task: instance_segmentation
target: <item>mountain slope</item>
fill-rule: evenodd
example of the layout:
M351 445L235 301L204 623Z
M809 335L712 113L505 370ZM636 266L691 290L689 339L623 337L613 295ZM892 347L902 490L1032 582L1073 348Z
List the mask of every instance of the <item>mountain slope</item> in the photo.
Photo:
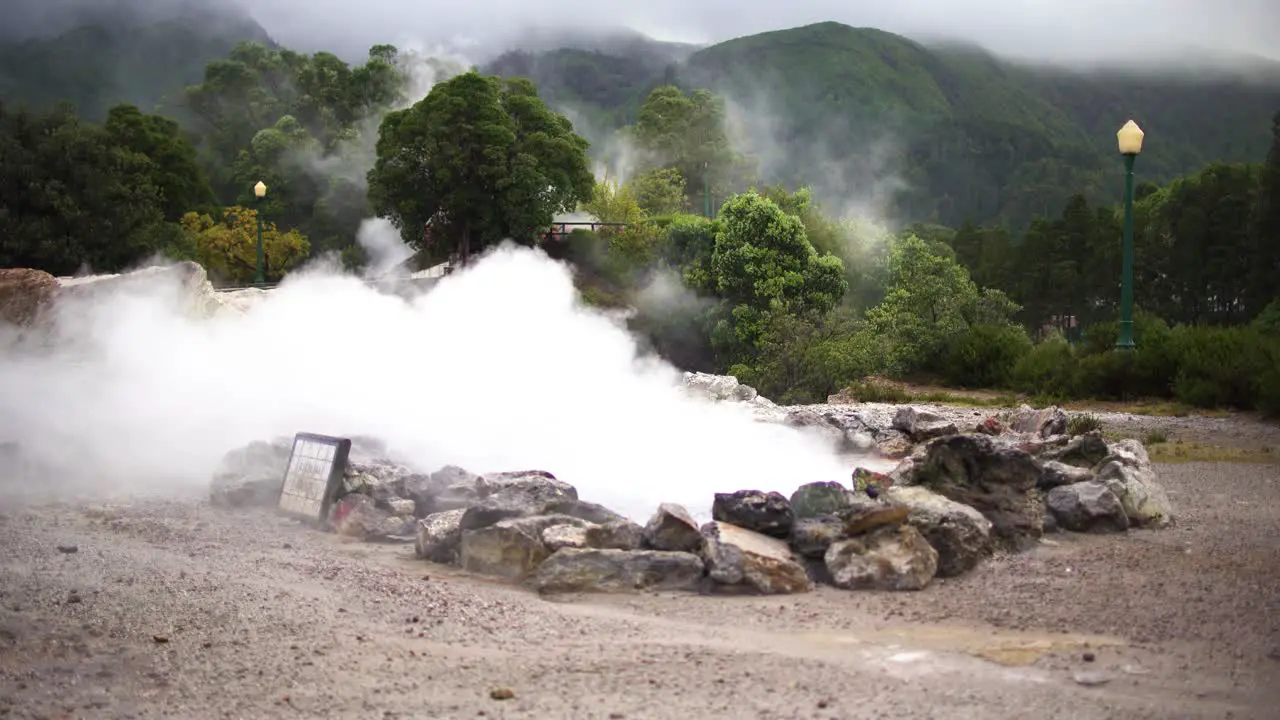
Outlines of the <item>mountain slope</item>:
M165 97L201 80L206 63L224 56L241 40L271 41L264 30L246 15L225 14L221 9L193 3L167 6L164 14L136 9L136 3L122 3L114 14L100 10L75 16L86 22L53 35L33 37L0 44L0 102L28 105L42 110L61 102L71 102L83 116L100 121L112 105L127 102L149 111Z

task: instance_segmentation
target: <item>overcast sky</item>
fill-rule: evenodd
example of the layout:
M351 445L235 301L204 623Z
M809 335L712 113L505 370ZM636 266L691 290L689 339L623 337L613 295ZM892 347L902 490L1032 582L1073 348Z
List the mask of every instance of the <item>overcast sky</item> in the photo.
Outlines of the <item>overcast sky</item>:
M243 0L253 14L279 42L307 50L326 48L345 51L383 41L407 46L410 41L458 44L467 40L490 41L493 36L533 23L545 26L628 26L660 39L706 42L826 20L873 27L918 37L942 35L975 42L1001 54L1057 60L1094 60L1134 54L1165 54L1190 46L1280 58L1280 0L835 0L645 0L641 2L612 2L597 0L466 0L450 5L419 0Z

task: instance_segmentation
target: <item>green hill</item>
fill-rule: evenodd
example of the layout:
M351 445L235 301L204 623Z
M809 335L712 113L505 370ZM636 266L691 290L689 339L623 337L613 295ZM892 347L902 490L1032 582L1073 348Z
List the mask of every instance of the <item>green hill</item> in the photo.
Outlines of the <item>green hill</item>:
M629 62L626 56L566 49L524 57L518 67L493 66L491 72L529 75L555 102L620 122L630 117L652 87L673 81L687 89L707 88L732 100L752 151L760 160L764 180L813 185L820 198L838 206L878 193L887 181L897 180L896 204L887 211L902 220L929 220L956 225L967 219L1023 224L1034 214L1056 213L1070 194L1081 191L1091 198L1110 199L1116 191L1115 131L1132 116L1148 131L1148 143L1138 169L1145 180L1165 180L1215 161L1260 161L1268 149L1271 116L1280 108L1280 64L1255 65L1250 76L1218 72L1189 76L1184 69L1162 73L1077 72L1011 63L977 48L957 45L928 46L887 32L829 22L739 38L702 49L677 64Z
M206 63L226 56L237 43L244 40L271 41L260 25L246 17L212 16L194 7L188 12L175 12L165 18L146 20L135 14L97 15L87 22L52 36L21 39L0 44L0 102L26 105L34 109L47 109L61 102L69 102L87 119L102 120L111 106L126 102L150 111L164 99L201 80Z

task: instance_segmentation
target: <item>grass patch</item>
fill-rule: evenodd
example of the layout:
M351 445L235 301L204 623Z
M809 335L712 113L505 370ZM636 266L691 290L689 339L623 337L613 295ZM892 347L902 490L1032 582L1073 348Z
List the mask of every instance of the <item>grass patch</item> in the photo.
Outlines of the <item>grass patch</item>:
M1234 463L1251 463L1280 464L1280 455L1271 448L1234 448L1177 441L1172 443L1164 442L1147 446L1148 453L1152 461L1156 463L1219 462Z
M1090 413L1082 413L1071 416L1068 421L1066 431L1069 436L1076 436L1096 430L1100 430L1102 426L1101 421L1094 415Z
M1143 444L1149 446L1163 444L1168 442L1168 434L1162 430L1152 430L1147 433L1143 439Z

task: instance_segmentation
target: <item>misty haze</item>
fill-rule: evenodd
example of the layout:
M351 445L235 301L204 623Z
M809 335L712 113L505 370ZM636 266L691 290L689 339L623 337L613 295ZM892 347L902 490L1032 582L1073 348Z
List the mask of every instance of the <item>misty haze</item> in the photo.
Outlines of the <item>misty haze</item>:
M571 2L424 7L396 0L298 5L272 0L11 0L0 24L0 544L0 715L16 717L531 717L1011 717L1033 703L1041 717L1271 718L1280 693L1280 58L1273 37L1280 15L1274 2L997 3L597 5Z

